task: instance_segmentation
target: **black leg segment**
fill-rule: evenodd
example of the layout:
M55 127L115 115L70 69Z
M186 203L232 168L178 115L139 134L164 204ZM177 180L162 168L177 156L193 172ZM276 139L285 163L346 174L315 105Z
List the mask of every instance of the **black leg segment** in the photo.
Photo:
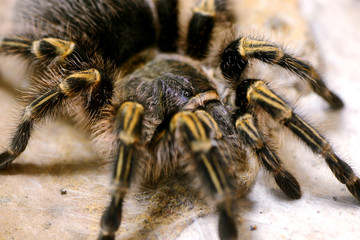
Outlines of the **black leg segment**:
M347 186L350 192L360 201L360 180L354 173L350 166L338 157L334 152L330 144L312 127L301 118L295 114L290 106L284 102L281 98L271 91L263 81L257 80L251 80L249 81L244 81L244 85L240 84L239 88L247 89L245 101L254 106L258 106L267 112L276 120L288 128L304 142L315 153L322 155L331 170L339 181Z
M271 173L272 173L277 184L284 193L289 197L293 199L297 199L301 197L301 192L299 184L293 175L286 170L283 166L280 160L276 155L269 147L265 142L264 138L257 126L255 119L249 112L241 116L236 120L236 127L239 134L243 140L246 145L250 147L260 160L264 167Z
M234 214L233 195L232 197L233 188L230 183L229 177L224 167L222 150L212 142L216 141L215 138L221 140L221 133L215 121L206 111L198 110L193 113L185 111L177 113L172 119L170 125L170 131L174 136L181 135L187 147L190 151L194 160L188 164L193 164L197 173L201 176L200 180L203 186L207 186L210 194L212 198L217 200L217 208L219 212L219 235L222 240L233 240L237 239L237 229Z
M178 24L179 5L178 0L159 0L155 2L158 15L159 24L159 28L158 46L161 51L166 52L176 52L177 48L179 33L179 22Z
M202 59L206 57L208 52L214 26L215 26L216 14L216 9L215 0L202 0L199 6L194 9L193 15L190 21L188 30L187 43L187 50L186 54L196 59Z
M112 196L110 204L103 214L101 221L101 232L98 239L114 239L115 232L120 226L122 215L122 206L125 195L129 186L136 159L135 146L140 140L141 130L144 113L144 109L142 105L134 102L125 102L120 107L115 118L116 128L115 130L118 136L118 143L117 141L115 160L116 161L115 170L113 176L113 187Z
M240 77L244 68L249 60L253 59L257 59L266 63L280 66L308 82L316 93L329 103L330 106L334 109L338 109L343 107L343 102L337 95L328 89L320 76L312 66L304 61L291 56L285 52L282 48L266 41L257 40L243 37L236 40L231 43L224 49L222 55L221 53L220 65L223 75L227 78L237 81Z
M78 95L79 92L91 88L95 88L101 81L101 74L95 69L88 69L90 70L81 71L71 74L60 83L57 87L53 88L42 94L34 100L25 108L21 119L13 136L12 141L8 149L0 155L0 168L4 168L9 165L12 161L24 151L28 143L33 127L34 123L50 115L63 103L65 99Z

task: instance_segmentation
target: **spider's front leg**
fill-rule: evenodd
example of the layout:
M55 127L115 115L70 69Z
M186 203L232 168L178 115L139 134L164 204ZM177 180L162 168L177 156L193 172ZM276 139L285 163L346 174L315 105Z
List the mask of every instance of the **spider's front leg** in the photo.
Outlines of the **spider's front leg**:
M195 169L196 175L200 173L200 181L202 185L207 186L212 198L217 202L217 208L219 212L219 235L222 240L229 239L233 240L237 239L237 229L234 215L233 202L234 191L232 186L231 186L229 177L225 169L224 156L222 151L215 142L221 138L222 134L215 121L209 114L204 111L195 111L194 113L185 111L176 114L172 119L170 123L170 131L176 138L178 137L182 138L185 145L191 152L192 160L189 164Z
M255 154L257 155L261 162L268 171L272 173L277 184L284 193L289 197L293 199L297 199L301 197L301 192L299 184L293 175L286 170L283 166L280 160L272 150L267 145L265 140L263 136L257 126L255 118L248 112L240 116L236 121L236 129L246 145L250 147Z
M76 96L81 91L90 89L94 90L103 84L100 82L103 80L99 71L95 69L88 69L90 70L79 71L68 76L57 86L40 95L25 108L20 121L12 138L10 146L7 150L0 154L0 168L5 168L17 157L25 150L32 132L34 123L50 115L56 111L66 99Z
M328 89L320 76L314 68L309 64L299 59L292 56L279 47L269 42L262 41L243 37L234 41L227 46L221 54L220 65L222 72L225 77L234 81L239 80L244 69L247 65L249 60L253 59L257 59L266 63L280 66L288 70L299 77L307 81L311 86L315 93L322 97L334 109L340 109L344 105L341 99L334 93Z
M136 161L135 146L140 140L141 130L144 113L144 109L142 105L134 102L125 102L120 107L115 117L115 121L117 137L115 160L116 164L113 176L113 184L114 188L112 192L112 196L110 204L103 214L101 221L101 232L99 238L103 240L108 239L114 239L116 230L119 228L122 216L122 204L130 182L133 170L134 162Z
M271 91L263 81L248 79L250 80L245 80L238 86L237 93L237 97L241 102L249 104L252 106L260 107L281 124L285 126L301 139L308 147L312 149L314 153L321 154L329 167L339 181L344 184L356 199L360 200L360 180L354 173L349 165L335 154L330 144L312 127L301 118L295 114L290 106L284 102L281 98Z

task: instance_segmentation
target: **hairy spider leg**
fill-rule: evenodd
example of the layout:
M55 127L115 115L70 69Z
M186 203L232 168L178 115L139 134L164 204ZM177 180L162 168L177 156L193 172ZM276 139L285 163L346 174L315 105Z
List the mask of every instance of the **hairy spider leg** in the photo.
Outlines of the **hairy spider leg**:
M114 187L110 204L103 214L101 221L101 231L99 239L114 239L116 230L119 228L122 216L122 203L129 186L134 166L136 159L135 146L140 140L142 123L144 114L144 109L142 105L134 102L125 102L120 107L115 117L117 140L115 160L115 170L113 176L113 181L112 183Z
M195 59L202 59L206 56L208 52L213 29L215 25L216 15L216 7L215 0L202 0L197 7L193 8L193 14L189 24L188 30L187 41L187 47L186 54L190 56Z
M230 43L222 53L220 66L225 77L230 79L237 80L239 79L243 70L250 59L257 59L266 63L280 66L288 70L302 79L306 80L311 86L315 93L316 93L329 103L333 109L340 109L344 105L341 99L334 93L328 89L320 76L312 66L306 62L292 56L287 53L280 47L268 42L242 37Z
M178 13L179 15L179 4L178 0L159 0L155 1L158 17L159 27L158 46L161 51L166 52L176 52L177 50L179 34Z
M28 38L19 36L15 37L5 38L1 40L0 47L0 53L13 54L22 54L26 56L34 57L39 60L45 62L54 62L57 64L65 64L67 59L75 53L80 53L79 49L74 42L51 37L35 40L31 40ZM79 57L80 55L76 56Z
M263 81L257 80L245 80L237 87L244 89L241 91L247 95L241 97L246 99L248 103L254 106L258 106L268 113L281 124L285 126L301 139L314 153L322 155L330 169L338 180L346 186L356 199L360 200L360 180L354 173L350 166L335 154L330 144L312 127L301 118L295 114L290 106L283 100L269 89Z
M299 199L301 196L301 192L299 184L293 175L286 170L283 166L280 160L272 150L267 145L263 136L257 126L254 116L249 113L246 113L238 118L236 121L236 129L246 145L250 147L260 160L265 168L272 173L277 184L284 193L289 197L293 199Z
M183 138L185 144L191 152L193 160L190 164L194 164L197 173L200 173L200 180L203 186L208 186L212 197L217 201L217 206L219 213L219 235L222 240L229 239L237 239L237 230L233 212L233 198L232 196L233 190L222 162L223 157L221 151L214 142L217 138L221 138L221 133L215 121L210 115L203 111L197 110L195 113L186 111L179 112L172 117L170 124L170 132L174 135L180 134Z
M51 115L59 105L64 102L65 99L76 95L83 90L91 88L94 89L100 84L101 78L100 73L95 69L88 69L90 70L81 71L74 73L65 78L57 87L53 88L42 94L29 104L24 110L20 121L14 134L9 148L4 152L0 154L0 168L5 168L18 156L24 151L27 145L35 122L47 116Z
M32 41L29 39L25 37L22 37L18 36L20 37L3 38L0 42L0 53L10 54L29 54L31 53L31 49Z

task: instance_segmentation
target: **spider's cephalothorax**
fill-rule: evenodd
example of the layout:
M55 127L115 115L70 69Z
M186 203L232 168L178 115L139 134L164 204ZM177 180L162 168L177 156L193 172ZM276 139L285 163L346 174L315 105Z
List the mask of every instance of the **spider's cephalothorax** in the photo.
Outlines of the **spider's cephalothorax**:
M219 234L221 239L237 239L237 233L234 215L234 202L238 196L247 192L254 179L242 179L242 174L253 177L256 170L248 161L248 153L252 152L273 176L280 189L288 196L295 199L302 196L298 182L284 167L273 149L269 147L263 133L263 121L260 125L257 118L266 114L280 124L288 128L316 153L322 156L338 180L345 185L354 196L360 200L360 181L349 166L335 154L328 142L312 127L293 112L292 108L271 90L262 79L243 79L243 72L249 62L255 59L284 68L310 84L313 90L335 109L343 107L342 101L326 87L323 81L311 65L287 53L280 47L270 42L244 37L225 39L228 34L224 34L234 20L230 0L194 0L191 14L183 8L183 0L101 0L68 0L46 1L38 0L18 3L19 14L17 20L24 19L19 30L1 39L0 53L23 56L33 68L31 75L32 92L7 150L0 154L0 167L4 168L23 152L26 147L34 125L40 120L60 111L72 111L76 121L87 125L104 158L110 158L115 162L111 203L102 216L100 239L112 239L120 225L123 199L135 175L154 180L162 176L178 170L185 171L199 183L197 187L208 191L208 197L213 200L219 213Z

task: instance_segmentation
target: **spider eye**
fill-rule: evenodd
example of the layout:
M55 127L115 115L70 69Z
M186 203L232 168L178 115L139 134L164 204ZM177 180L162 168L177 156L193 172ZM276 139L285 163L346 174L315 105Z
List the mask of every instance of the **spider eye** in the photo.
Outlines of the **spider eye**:
M187 98L189 98L193 95L192 94L191 92L187 90L183 90L182 93L183 96Z

